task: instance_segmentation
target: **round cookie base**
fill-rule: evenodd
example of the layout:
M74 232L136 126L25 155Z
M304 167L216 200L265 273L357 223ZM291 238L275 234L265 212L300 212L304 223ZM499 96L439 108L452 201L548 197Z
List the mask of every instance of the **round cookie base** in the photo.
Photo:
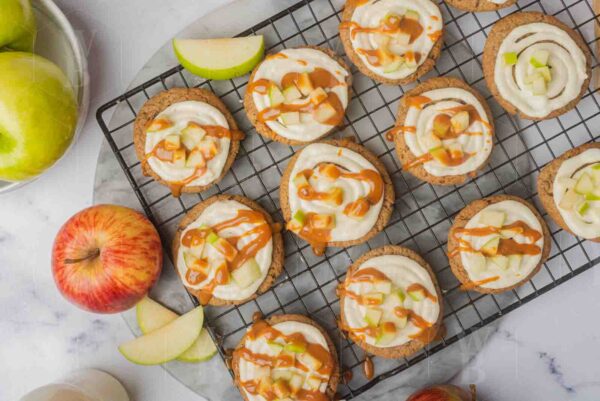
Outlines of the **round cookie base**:
M199 193L211 187L225 176L231 167L236 157L239 150L239 138L232 137L230 143L228 156L222 170L221 174L213 181L205 185L183 186L180 190L175 190L172 184L160 177L150 166L146 159L145 145L146 131L148 127L158 114L173 104L185 101L198 101L206 103L218 109L225 117L231 131L238 130L238 128L235 120L225 105L215 94L208 90L199 88L173 88L159 93L147 101L142 107L136 117L133 136L135 149L137 156L141 163L142 173L146 176L152 177L157 182L168 187L174 196L178 196L182 193Z
M303 315L295 314L285 314L281 315L274 315L264 320L271 325L287 321L293 321L310 325L318 329L325 339L329 348L332 357L333 363L332 373L327 386L326 394L328 398L333 400L340 380L340 373L337 352L332 340L326 331L318 324L311 319ZM231 363L231 367L234 373L234 381L245 401L249 401L245 390L244 390L239 377L239 355L234 351ZM242 347L246 339L246 335L244 335L236 348L236 350Z
M403 78L395 79L386 78L372 71L359 56L352 45L349 28L340 28L340 38L344 47L346 54L351 61L358 69L362 73L372 79L383 84L394 85L408 84L415 81L433 69L441 53L443 42L444 27L442 26L442 33L434 44L425 61L419 66L415 72ZM342 15L342 22L351 21L354 11L357 7L356 2L351 0L347 0Z
M516 115L525 119L536 121L551 119L566 113L571 110L577 105L587 89L592 75L591 62L591 55L582 37L569 27L556 18L539 12L519 12L504 17L493 26L484 47L483 58L483 67L484 75L487 85L495 99L509 114ZM507 100L502 97L496 84L494 77L495 65L499 49L503 41L509 33L517 27L531 23L545 23L553 25L563 30L570 36L585 55L586 59L587 78L582 87L578 96L566 105L559 109L552 111L548 115L541 117L537 117L529 116L518 109Z
M476 97L484 109L491 128L492 135L494 135L494 129L492 113L485 99L475 90L461 80L453 77L436 77L426 81L407 92L401 99L396 122L394 129L398 129L403 126L409 109L406 100L412 96L417 96L427 91L436 89L456 87L467 91ZM424 181L437 185L457 185L466 182L468 179L476 177L478 172L486 166L491 156L491 151L486 160L474 170L468 174L441 176L435 176L426 171L423 165L419 164L411 168L407 171L416 177ZM403 133L396 133L394 137L396 153L403 166L413 163L418 157L411 152L406 143Z
M258 120L259 111L254 103L253 96L251 91L246 90L243 101L246 114L249 120L255 128L257 132L266 138L282 143L290 145L302 145L314 142L329 135L337 129L337 126L332 126L331 129L315 139L308 141L300 141L287 138L280 135L274 131L264 122ZM348 88L348 101L350 101L351 95L350 88L352 84L352 73L342 58L338 57L335 52L329 49L311 45L297 47L300 48L306 48L321 51L339 63L341 67L347 71L348 75L345 82ZM250 83L254 81L254 76L262 64L262 61L253 71L248 82Z
M324 247L346 247L364 243L376 235L384 229L391 216L395 199L394 187L390 177L382 162L376 156L363 146L356 144L353 140L347 139L338 139L336 140L326 140L318 143L328 144L334 146L346 148L359 154L369 161L377 170L380 174L384 183L383 204L376 222L369 232L357 239L349 241L334 241L326 243ZM289 202L289 186L290 176L297 160L302 150L299 151L290 160L281 179L280 186L280 204L284 218L288 223L292 218Z
M537 187L540 200L543 206L553 220L564 230L576 236L567 225L562 216L554 201L553 190L554 179L559 169L563 162L582 153L587 150L595 148L600 150L600 143L589 143L570 150L566 152L543 167L538 177ZM600 236L589 240L600 243Z
M407 248L394 245L387 245L382 247L374 249L364 254L351 265L348 270L347 275L352 275L364 262L375 257L383 255L398 255L407 257L415 261L428 272L435 287L437 299L440 309L438 318L429 330L429 334L425 340L414 339L404 344L393 347L379 347L368 344L366 341L349 336L357 345L369 353L380 357L393 359L407 357L417 352L423 348L428 344L436 340L439 334L443 319L443 311L442 294L434 272L427 262L419 255L415 252ZM345 304L344 300L345 296L340 296L340 316L343 328L347 325L344 309Z
M234 200L248 207L253 210L261 212L270 226L273 227L275 223L271 216L256 202L245 197L237 195L224 195L216 195L195 205L184 217L179 224L174 237L171 249L174 266L179 276L178 263L178 252L181 240L181 236L185 229L199 217L206 208L216 202ZM211 297L208 304L213 306L234 305L242 304L255 298L269 289L283 270L284 256L284 247L281 233L272 229L273 233L272 237L273 245L272 261L266 277L255 293L249 297L239 300L228 300L215 297ZM200 290L191 288L186 285L187 291L200 301ZM180 275L180 278L185 285L184 279Z
M465 227L470 219L487 206L504 201L509 200L515 201L524 204L533 213L540 223L544 240L541 258L537 266L531 271L529 275L510 287L495 289L482 287L477 285L473 286L468 274L462 263L460 252L449 258L450 267L456 278L464 285L470 285L469 289L482 293L491 294L497 294L505 292L521 286L537 274L548 257L551 249L551 235L546 223L538 211L533 205L521 198L510 195L497 195L474 201L461 210L456 217L448 235L448 254L450 255L459 247L459 243L454 234L457 230Z
M517 0L508 0L501 4L495 3L488 0L445 0L449 5L455 8L463 11L472 12L483 12L496 11L505 8L507 8L517 3Z

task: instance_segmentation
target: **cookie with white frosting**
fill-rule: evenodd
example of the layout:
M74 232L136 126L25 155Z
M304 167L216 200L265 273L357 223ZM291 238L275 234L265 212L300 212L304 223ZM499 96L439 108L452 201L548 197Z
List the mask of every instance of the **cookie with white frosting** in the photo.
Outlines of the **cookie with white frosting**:
M577 236L596 242L600 242L600 143L590 143L570 150L551 162L543 168L538 178L538 191L542 204L552 218L559 226Z
M399 358L411 355L436 339L443 317L441 292L434 274L427 262L412 250L398 246L385 246L366 253L350 266L344 281L339 287L341 327L354 342L371 354L389 358Z
M518 197L507 195L497 195L472 202L457 215L448 235L448 255L452 271L461 283L463 290L472 290L484 293L501 293L520 286L532 278L539 270L548 257L551 246L551 238L546 223L533 205Z
M307 144L329 134L338 126L342 124L349 101L352 76L346 64L329 49L311 46L297 48L285 49L277 53L268 55L254 70L249 80L244 99L244 105L248 118L260 134L272 140L292 145Z
M222 179L232 165L239 149L239 143L244 137L228 109L216 95L208 90L197 88L174 88L160 93L148 100L138 112L134 126L134 144L136 153L140 161L143 174L168 187L174 196L178 196L182 193L195 193L203 191Z
M483 68L487 85L496 99L507 112L532 120L543 120L553 118L565 113L574 108L587 89L591 76L591 55L582 37L555 17L536 12L520 12L505 17L494 25L486 42L483 55Z
M489 108L484 98L476 91L459 79L451 77L440 77L427 80L406 93L401 100L395 127L390 131L389 136L394 138L397 153L404 170L425 181L439 185L450 185L459 184L475 176L479 170L486 166L492 151L494 131L493 119Z
M347 55L362 73L377 81L393 85L404 84L414 81L431 70L440 54L443 42L443 20L441 12L435 1L427 0L347 0L340 25L340 36Z
M268 290L283 268L284 249L279 224L274 222L269 214L254 201L238 195L217 195L199 203L187 213L178 226L172 246L172 253L175 267L185 287L204 305L241 304Z
M473 12L494 11L505 8L509 7L517 3L517 0L446 0L446 3L460 10Z
M347 139L326 141L310 144L296 153L287 166L281 181L280 192L280 201L287 228L309 243L316 255L322 255L327 246L350 246L365 242L383 229L390 218L395 197L392 182L384 166L378 158L365 148Z
M263 320L258 320L251 326L234 351L231 364L235 382L245 401L283 400L296 401L326 401L334 399L340 377L337 353L334 344L324 329L304 315L275 315Z

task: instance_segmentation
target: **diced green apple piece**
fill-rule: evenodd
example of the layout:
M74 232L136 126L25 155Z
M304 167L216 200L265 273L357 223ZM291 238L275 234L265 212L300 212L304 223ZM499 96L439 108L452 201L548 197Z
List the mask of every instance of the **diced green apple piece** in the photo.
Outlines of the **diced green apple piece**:
M532 91L533 94L539 96L547 94L547 86L546 81L541 75L535 79L532 83L531 85Z
M428 151L435 148L442 147L442 142L438 136L431 133L432 134L427 134L421 137L421 139L423 144L423 148L427 150Z
M301 173L299 173L294 177L293 182L296 187L299 188L310 185L305 175Z
M518 56L517 53L513 52L507 52L503 54L505 64L511 66L516 64L518 60Z
M254 258L250 258L243 264L237 269L233 270L231 274L233 279L240 288L244 289L248 287L259 279L261 278L261 274L260 267Z
M335 229L336 223L335 214L313 214L311 220L311 224L315 229L330 230Z
M271 341L267 341L267 346L276 354L274 355L279 355L284 349L284 345L277 342Z
M189 168L200 168L205 166L206 165L206 161L203 155L198 149L195 149L190 152L185 162L185 166Z
M175 134L170 134L172 135L167 135L164 140L165 142L165 149L170 150L175 150L180 148L181 144L181 140L180 136Z
M233 38L205 39L173 39L173 49L181 65L192 73L208 79L226 80L244 75L251 71L262 59L264 55L264 40L262 35Z
M451 117L446 114L438 114L433 121L433 134L439 138L445 138L448 132L452 126ZM440 144L439 146L441 146L441 142Z
M460 142L454 142L450 144L449 144L447 148L447 150L449 154L451 159L459 159L463 158L464 155L463 148Z
M294 373L293 372L291 377L288 381L289 385L293 392L297 392L298 391L302 388L304 381L304 379L302 375Z
M308 73L301 73L298 77L296 84L297 87L304 96L309 96L310 94L314 89L311 79Z
M439 163L445 166L448 162L449 157L450 157L447 150L442 146L432 149L430 149L429 152L433 159L437 161Z
M417 11L413 10L407 10L405 14L404 13L404 18L418 21L420 17L420 15Z
M311 92L309 96L310 101L315 105L315 106L320 104L328 98L328 95L323 88L319 87L318 87Z
M398 71L403 65L404 63L404 58L400 57L396 57L392 62L388 64L383 68L383 72L386 73L390 73Z
M285 103L290 103L294 101L302 98L302 94L295 85L294 83L283 90L283 95L285 99Z
M336 109L327 101L320 104L313 112L313 116L315 120L322 124L327 124L327 122L337 114Z
M426 295L425 291L423 289L419 288L420 289L412 290L411 290L407 292L409 297L414 301L417 302L419 302L425 299Z
M591 176L587 173L583 173L578 179L576 183L574 188L577 193L583 195L593 193L595 185L593 180Z
M508 256L508 268L514 271L517 271L520 267L522 260L522 255L513 254Z
M383 346L388 344L392 342L396 336L396 328L395 323L387 322L381 325L381 330L375 341L376 345Z
M290 221L287 226L288 229L295 232L299 231L303 228L306 223L306 217L305 213L301 210L297 210Z
M181 131L182 135L182 141L185 147L189 150L193 150L204 137L206 133L204 129L198 126L194 125L189 125Z
M300 113L298 112L286 112L281 114L281 120L282 124L286 126L297 125L301 123L300 118Z
M482 253L478 252L474 253L469 254L469 258L471 270L472 270L476 273L480 273L486 270L486 258Z
M483 225L492 227L497 228L501 228L505 221L506 217L506 213L499 211L489 210L485 210L481 212L480 221Z
M380 309L374 308L367 308L365 313L364 320L370 327L377 327L383 315L383 313Z
M318 359L316 358L308 352L304 352L299 354L298 354L297 358L303 365L314 371L318 370L322 366L322 362Z
M509 265L509 261L507 256L502 255L496 255L490 258L490 260L498 267L503 270L507 270Z
M365 301L367 301L371 305L379 305L383 303L384 299L384 295L385 294L372 292L373 293L369 293L362 296Z
M406 298L406 294L404 292L401 288L398 288L394 290L392 294L398 299L401 305L403 304Z
M283 380L288 381L292 378L293 372L289 369L285 368L287 369L274 369L271 376L274 380Z
M411 37L410 33L404 32L399 32L399 33L395 35L392 39L393 44L401 46L409 46Z
M289 343L284 346L284 350L296 354L300 354L305 352L307 348L306 344L304 343Z
M470 123L470 119L469 112L464 110L455 114L451 119L451 124L453 129L455 133L461 133L465 131L469 127Z
M581 199L581 195L578 194L575 190L576 189L568 189L565 193L561 199L559 203L559 207L565 210L573 210L577 202Z
M312 375L306 379L306 385L310 391L319 391L322 380L318 377Z
M584 216L587 211L589 210L590 206L589 202L585 201L582 202L577 205L577 206L576 210L579 215Z
M181 168L185 167L186 161L186 153L185 149L178 149L173 152L173 159L172 161L173 165L177 168Z
M548 65L548 61L550 54L547 50L537 50L530 59L530 62L534 67L539 68L543 67Z
M536 68L536 72L542 76L546 82L548 82L552 80L552 77L550 69L548 66L543 66L545 67Z
M498 250L500 240L500 236L497 236L491 239L482 246L480 250L483 254L490 257L496 255Z
M269 86L268 94L271 108L272 107L276 107L284 103L285 99L283 94L279 88L279 87L273 84Z
M408 314L405 315L401 317L397 316L397 320L395 322L397 327L398 327L401 329L405 328L408 323Z
M146 365L152 365L161 364L177 358L193 345L202 330L203 318L204 317L202 307L198 307L181 316L164 326L150 333L126 342L119 346L119 350L126 359L137 364Z

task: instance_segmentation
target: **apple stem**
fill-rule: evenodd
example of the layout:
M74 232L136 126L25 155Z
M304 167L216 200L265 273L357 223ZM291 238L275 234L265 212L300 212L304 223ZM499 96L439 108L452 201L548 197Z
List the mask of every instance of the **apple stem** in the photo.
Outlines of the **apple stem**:
M470 385L471 397L471 401L476 401L477 397L477 392L475 383Z
M74 264L85 261L86 260L93 259L99 256L100 254L100 250L99 248L95 248L95 249L91 251L85 256L81 258L70 259L70 258L65 259L64 262L66 264Z

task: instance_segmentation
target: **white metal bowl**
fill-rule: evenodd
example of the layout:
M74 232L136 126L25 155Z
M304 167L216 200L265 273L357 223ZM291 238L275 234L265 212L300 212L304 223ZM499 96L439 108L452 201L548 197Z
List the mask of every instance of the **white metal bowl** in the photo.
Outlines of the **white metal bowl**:
M47 58L59 66L70 80L73 87L78 104L78 120L75 134L71 146L77 139L86 119L89 102L87 62L82 47L74 30L67 18L52 0L33 0L32 4L37 21L38 33L35 48L35 53ZM35 179L21 182L8 182L0 180L0 193L11 191L24 185ZM69 152L70 146L65 153Z

